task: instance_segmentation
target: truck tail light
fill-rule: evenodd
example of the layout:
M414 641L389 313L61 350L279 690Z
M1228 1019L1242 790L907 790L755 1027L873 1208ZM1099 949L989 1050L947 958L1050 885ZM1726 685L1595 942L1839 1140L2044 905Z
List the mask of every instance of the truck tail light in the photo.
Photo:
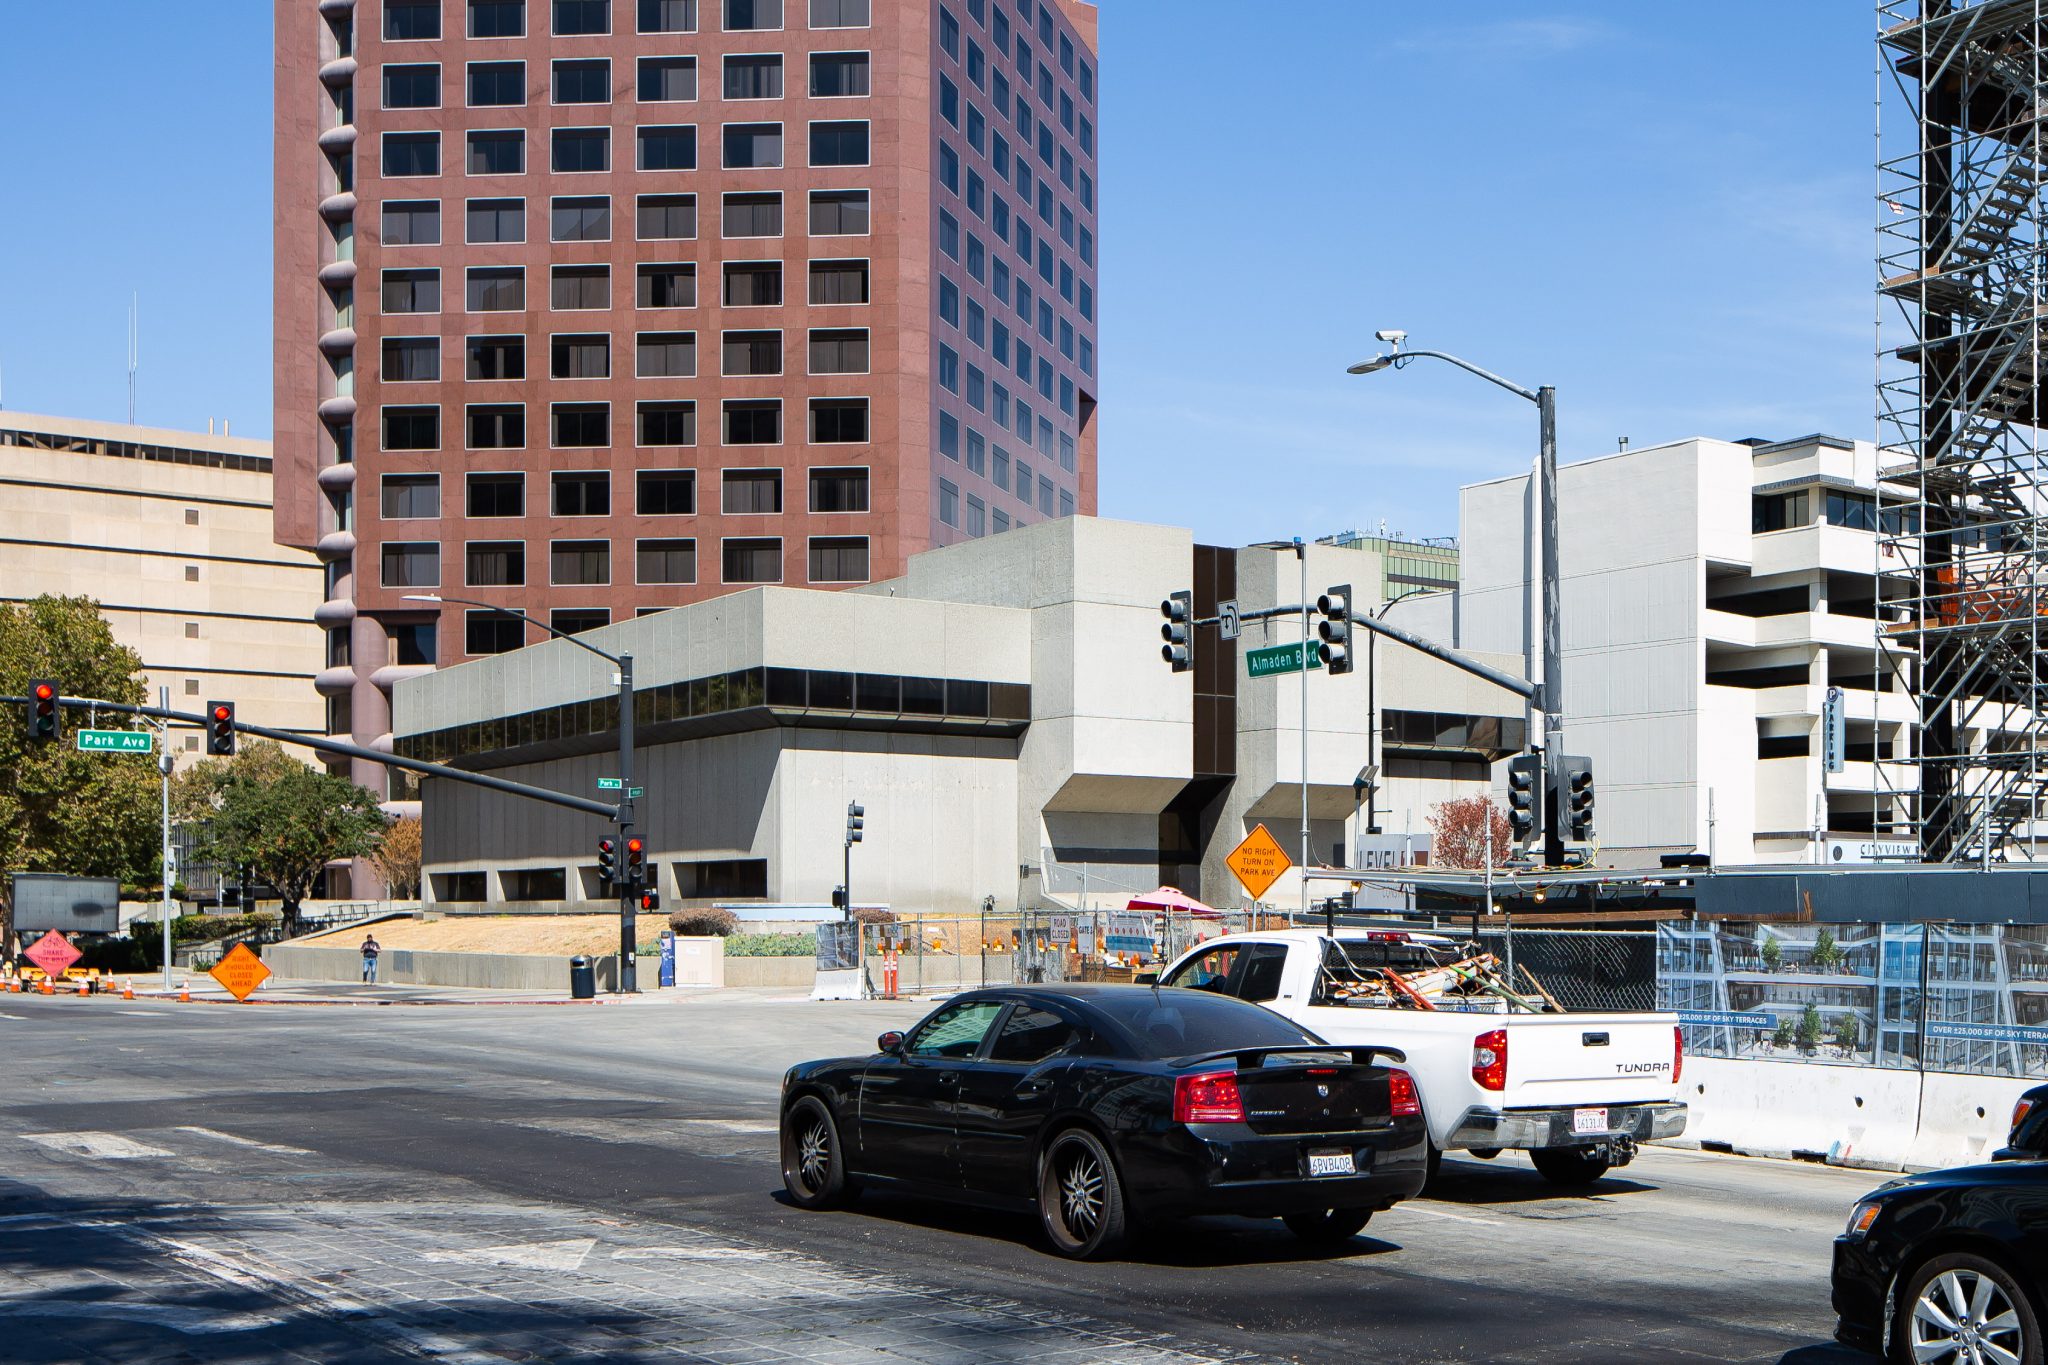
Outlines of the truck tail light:
M1684 1057L1684 1048L1682 1026L1674 1026L1674 1051L1673 1082L1675 1086L1681 1077Z
M1389 1069L1390 1108L1392 1116L1420 1116L1421 1108L1416 1087L1411 1075L1403 1069Z
M1474 1082L1484 1089L1498 1091L1505 1090L1507 1069L1508 1037L1506 1029L1497 1029L1475 1037L1473 1048L1471 1071Z
M2012 1115L2010 1130L2016 1131L2034 1106L2034 1100L2023 1098L2016 1102Z
M1175 1081L1173 1107L1174 1122L1182 1123L1245 1122L1246 1116L1235 1072L1225 1071L1178 1076Z

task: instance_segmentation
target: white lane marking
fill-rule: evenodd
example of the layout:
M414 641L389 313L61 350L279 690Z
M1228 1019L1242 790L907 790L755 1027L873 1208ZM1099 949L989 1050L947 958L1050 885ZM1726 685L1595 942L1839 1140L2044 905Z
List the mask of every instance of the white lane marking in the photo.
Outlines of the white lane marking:
M187 1125L178 1127L176 1131L202 1136L240 1147L258 1150L280 1155L311 1156L316 1154L306 1149L285 1145L262 1142L204 1127Z
M429 1261L566 1271L578 1270L596 1244L595 1239L568 1239L560 1241L505 1245L474 1250L427 1253L424 1258Z
M171 1153L163 1149L147 1145L113 1133L91 1131L22 1134L24 1139L65 1154L97 1159L130 1159L152 1157L169 1157Z
M107 1319L163 1326L188 1335L243 1332L278 1326L285 1320L274 1316L158 1304L62 1299L18 1302L0 1301L0 1317L62 1317L68 1319Z
M778 1125L771 1121L760 1121L696 1118L671 1121L679 1124L698 1125L739 1133L760 1134L773 1134L778 1132Z
M659 1247L624 1248L614 1252L612 1259L623 1261L645 1261L668 1260L693 1261L773 1261L790 1259L785 1253L767 1250L732 1247L696 1247L663 1246Z
M1399 1207L1400 1214L1414 1214L1495 1229L1499 1229L1502 1225L1499 1221L1492 1219L1484 1219L1437 1209L1421 1207L1411 1202Z
M0 1019L3 1019L20 1022L28 1022L27 1017L4 1013L0 1013Z

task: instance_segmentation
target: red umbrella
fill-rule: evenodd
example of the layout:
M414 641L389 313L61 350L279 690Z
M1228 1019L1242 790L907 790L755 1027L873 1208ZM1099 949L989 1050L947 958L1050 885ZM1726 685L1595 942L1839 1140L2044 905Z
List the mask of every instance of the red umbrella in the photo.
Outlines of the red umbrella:
M1127 904L1128 910L1178 910L1204 917L1221 918L1220 912L1174 888L1163 886L1154 891L1136 895Z

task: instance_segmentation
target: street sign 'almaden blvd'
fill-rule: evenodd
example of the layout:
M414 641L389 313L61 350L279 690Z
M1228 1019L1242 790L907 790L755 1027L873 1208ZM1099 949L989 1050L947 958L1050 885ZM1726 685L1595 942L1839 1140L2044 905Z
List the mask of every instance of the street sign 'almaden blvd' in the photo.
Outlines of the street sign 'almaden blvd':
M210 974L238 1001L244 1001L266 980L272 975L271 971L245 943L238 943L211 969Z
M1226 858L1227 865L1254 900L1260 899L1293 864L1285 851L1263 824L1259 824Z

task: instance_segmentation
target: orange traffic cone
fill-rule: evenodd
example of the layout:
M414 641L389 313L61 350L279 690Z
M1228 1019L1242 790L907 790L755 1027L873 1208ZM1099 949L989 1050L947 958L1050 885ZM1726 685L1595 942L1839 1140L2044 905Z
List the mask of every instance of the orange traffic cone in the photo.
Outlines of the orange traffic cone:
M88 980L81 978L76 981L76 994L81 997L85 996L89 993L88 986Z
M135 998L133 993L131 980L123 980L122 999L131 1001Z
M185 1003L190 1003L189 985L181 985L178 996L179 1001Z
M40 993L47 995L54 995L55 992L48 977L46 976L40 981Z

